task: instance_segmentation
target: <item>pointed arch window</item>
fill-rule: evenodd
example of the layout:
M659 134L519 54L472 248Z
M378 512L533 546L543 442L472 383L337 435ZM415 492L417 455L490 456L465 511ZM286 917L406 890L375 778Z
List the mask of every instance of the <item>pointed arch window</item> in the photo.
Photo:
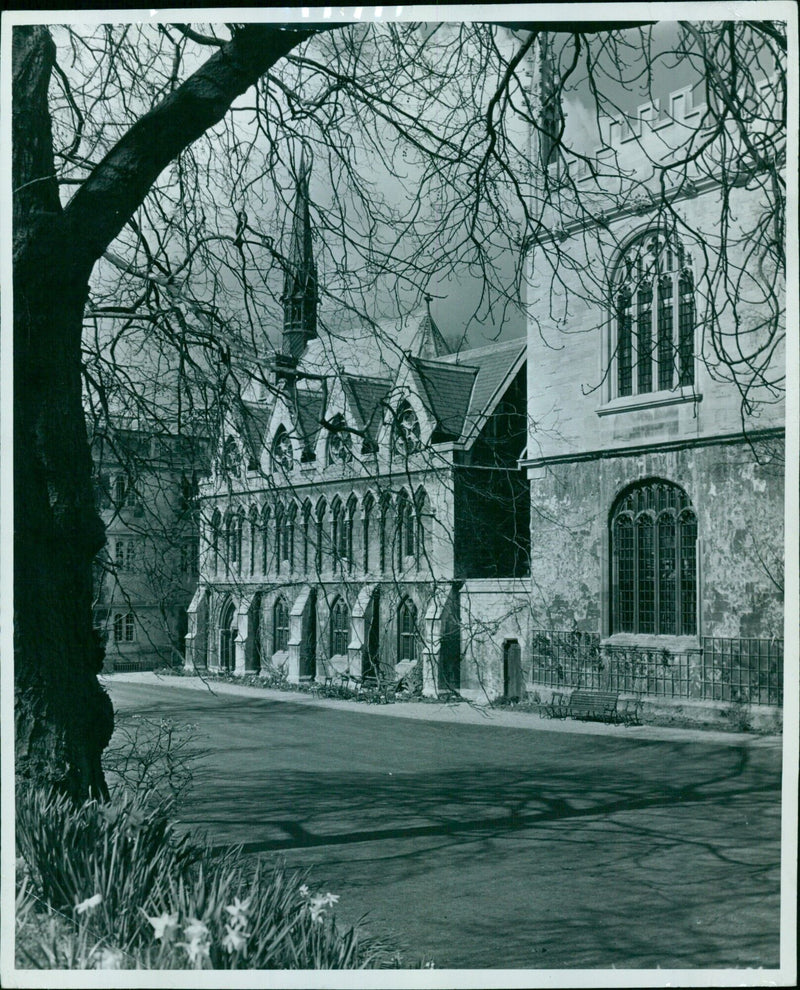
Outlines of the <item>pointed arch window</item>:
M269 551L270 547L269 534L269 529L271 513L269 505L263 505L261 516L261 574L267 574L269 569Z
M416 553L416 533L414 508L411 500L404 490L399 495L397 501L397 540L399 564L401 566L408 563L409 559L414 558Z
M241 565L242 521L242 514L238 512L228 514L226 522L226 545L227 563L230 568L240 569Z
M288 604L285 598L279 597L276 601L273 607L273 653L275 653L288 650L290 621Z
M251 506L249 513L249 575L254 576L256 569L256 563L258 552L258 511L256 506Z
M363 500L362 515L362 530L363 568L365 572L369 571L371 560L370 550L371 530L371 524L374 507L374 498L371 493L368 493Z
M661 635L697 635L697 525L696 516L686 493L676 485L663 481L650 481L632 487L621 495L611 513L610 530L612 553L612 633L631 633Z
M302 514L302 564L303 572L307 574L309 567L309 545L311 537L311 526L312 508L310 503L306 502L303 507Z
M292 442L285 428L281 426L278 430L273 441L271 457L272 461L272 470L275 472L281 472L285 473L291 471L294 465L294 454Z
M220 561L220 548L221 516L219 512L216 508L212 514L210 529L210 546L212 559L211 563L212 567L215 571L219 569Z
M228 601L224 607L221 614L219 635L220 639L219 650L219 665L223 670L232 671L235 667L235 641L237 632L235 622L236 612L232 601Z
M346 655L349 640L350 620L349 609L345 600L340 596L334 603L331 610L330 631L330 648L332 656Z
M408 402L404 402L398 408L395 414L392 436L392 446L394 453L400 456L407 456L419 450L421 443L421 429L418 417Z
M322 571L324 529L326 509L326 503L323 498L317 503L316 516L316 536L315 559L315 566L318 573Z
M678 238L652 231L635 239L624 252L613 275L612 290L614 320L611 346L615 367L612 380L616 395L620 397L668 390L694 384L694 352L695 314L694 281L690 260Z
M412 600L405 597L401 602L397 613L398 633L398 661L414 661L418 659L420 646L417 622L417 610Z

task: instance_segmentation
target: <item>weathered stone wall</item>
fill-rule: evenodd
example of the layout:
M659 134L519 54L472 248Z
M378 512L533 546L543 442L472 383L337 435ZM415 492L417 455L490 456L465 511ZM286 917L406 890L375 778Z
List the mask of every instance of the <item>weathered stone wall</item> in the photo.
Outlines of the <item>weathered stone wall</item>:
M697 514L700 608L700 635L765 638L783 635L782 583L784 535L784 506L782 444L776 442L777 456L763 443L754 448L763 463L758 463L749 444L743 441L644 453L628 457L605 457L537 468L532 482L532 605L535 627L551 629L573 629L608 633L609 559L608 519L613 502L623 487L640 479L659 478L678 484L686 491Z
M461 694L478 702L494 699L503 695L503 645L516 639L520 646L524 670L530 649L531 607L529 588L526 580L473 580L463 583L460 592L461 663Z

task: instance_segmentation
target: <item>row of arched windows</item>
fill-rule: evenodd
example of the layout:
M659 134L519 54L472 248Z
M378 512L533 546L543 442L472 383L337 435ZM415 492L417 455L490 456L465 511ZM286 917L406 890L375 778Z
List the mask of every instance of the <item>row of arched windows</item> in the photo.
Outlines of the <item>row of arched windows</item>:
M397 627L397 661L417 660L420 655L421 644L417 607L410 598L406 597L399 602L396 613ZM330 609L329 638L329 656L346 656L350 638L350 625L351 613L347 601L339 595L333 602ZM222 669L233 670L235 666L236 613L233 602L229 600L222 610L220 618L219 662ZM282 595L277 598L272 607L272 654L288 650L290 630L290 609L287 599Z
M369 492L362 498L360 510L356 496L352 493L346 501L337 496L329 505L323 496L314 506L308 499L301 507L296 502L252 506L246 515L243 508L222 516L218 509L212 515L209 541L212 568L218 571L224 569L244 576L319 571L330 564L340 571L404 569L417 565L424 556L425 518L430 512L425 489L419 489L413 498L404 489L393 499L387 491L377 499Z

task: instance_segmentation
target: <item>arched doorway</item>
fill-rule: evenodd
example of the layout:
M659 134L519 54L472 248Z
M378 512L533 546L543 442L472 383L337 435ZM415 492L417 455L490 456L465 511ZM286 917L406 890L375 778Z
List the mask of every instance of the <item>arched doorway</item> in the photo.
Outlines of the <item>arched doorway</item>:
M235 624L236 614L233 602L229 600L223 608L220 621L219 663L220 669L232 672L235 668L235 640L237 631Z

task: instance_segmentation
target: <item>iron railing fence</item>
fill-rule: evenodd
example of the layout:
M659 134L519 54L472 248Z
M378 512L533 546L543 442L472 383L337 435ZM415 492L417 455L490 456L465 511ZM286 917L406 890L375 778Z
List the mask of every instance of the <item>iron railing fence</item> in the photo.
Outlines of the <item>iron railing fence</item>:
M754 703L779 706L783 704L783 641L778 639L702 637L699 649L675 652L665 649L602 645L599 634L573 631L535 630L532 637L530 682L549 687L607 690L666 698Z

